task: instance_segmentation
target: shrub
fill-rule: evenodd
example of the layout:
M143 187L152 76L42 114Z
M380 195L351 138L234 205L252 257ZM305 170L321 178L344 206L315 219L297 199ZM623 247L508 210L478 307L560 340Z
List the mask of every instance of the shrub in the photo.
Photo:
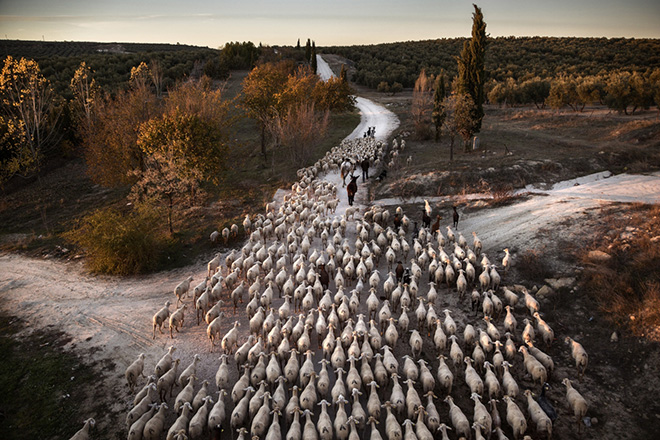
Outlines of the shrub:
M516 268L523 278L534 281L540 282L554 275L548 261L548 257L543 250L530 249L521 253L516 264Z
M86 264L92 272L119 275L129 275L149 272L158 268L168 246L168 240L160 226L160 216L156 209L150 205L142 204L125 213L115 208L105 208L97 210L82 219L79 226L65 235L86 252Z

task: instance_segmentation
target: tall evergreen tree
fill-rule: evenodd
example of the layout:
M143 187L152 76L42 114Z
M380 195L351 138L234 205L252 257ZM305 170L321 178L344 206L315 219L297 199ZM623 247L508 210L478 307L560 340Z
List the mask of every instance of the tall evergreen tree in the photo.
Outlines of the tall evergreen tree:
M301 49L300 39L298 38L296 46L296 49L299 49L297 50Z
M305 48L305 58L306 62L310 62L311 52L311 41L308 37Z
M318 65L317 64L316 51L315 42L312 42L311 61L311 66L314 73L315 74L317 74Z
M434 106L432 116L433 123L435 127L435 141L438 142L441 132L443 123L446 118L446 114L444 110L443 103L446 95L445 74L444 70L441 71L436 78L434 97Z
M473 4L475 11L473 14L473 22L471 38L465 42L460 56L457 60L458 66L458 93L468 93L473 101L475 106L476 132L480 131L482 121L484 114L483 108L484 96L485 70L485 52L487 44L486 26L481 9L477 6Z

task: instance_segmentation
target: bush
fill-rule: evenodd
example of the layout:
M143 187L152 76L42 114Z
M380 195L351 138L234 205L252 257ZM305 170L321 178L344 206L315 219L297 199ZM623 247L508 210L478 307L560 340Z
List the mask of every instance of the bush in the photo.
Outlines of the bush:
M551 277L553 273L549 264L548 263L548 257L543 250L530 249L521 253L521 254L518 258L518 263L515 265L518 271L526 280L541 282L547 278Z
M168 239L161 227L160 215L154 207L142 204L136 207L126 214L115 208L105 208L97 210L82 219L80 225L75 229L67 233L66 237L85 250L86 254L86 263L91 272L118 275L129 275L149 272L158 268L169 244Z

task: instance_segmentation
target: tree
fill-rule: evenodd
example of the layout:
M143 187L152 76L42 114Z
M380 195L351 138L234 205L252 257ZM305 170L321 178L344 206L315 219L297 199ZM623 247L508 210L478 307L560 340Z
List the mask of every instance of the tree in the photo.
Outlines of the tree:
M1 183L17 174L25 176L36 174L38 178L44 155L57 145L59 139L57 125L61 110L58 100L48 80L44 78L37 62L23 58L17 60L7 55L0 78L0 94L4 131L1 144L0 159L2 164Z
M431 92L431 80L426 74L424 69L422 69L413 90L411 109L411 115L417 136L421 139L428 139L430 136L430 126L433 108L433 102Z
M312 42L311 62L311 65L313 73L316 74L318 69L316 51L315 42Z
M336 111L340 112L349 111L353 109L355 105L354 91L347 82L341 80L341 78L333 77L325 81L318 81L314 89L313 96L317 109Z
M260 127L261 135L261 152L265 162L266 159L266 130L272 120L277 114L278 94L281 93L288 79L288 75L293 71L293 64L282 60L282 62L276 64L272 63L263 64L254 68L243 81L242 88L242 99L243 105L249 116L257 121Z
M162 109L151 87L140 87L117 93L114 97L107 95L104 99L100 99L96 108L97 117L93 119L92 128L83 139L83 152L88 168L88 173L94 182L107 186L112 186L133 183L135 176L132 171L136 169L143 170L144 166L145 153L137 146L137 140L141 125L149 120L162 115Z
M397 93L399 93L403 91L403 85L399 82L394 82L390 87L390 93L393 95Z
M152 60L149 66L149 70L150 74L155 90L157 98L161 98L163 89L163 70L160 61L156 60Z
M377 91L383 93L388 93L390 92L390 88L389 84L385 81L381 81L378 85L377 87Z
M606 83L605 90L607 94L605 100L607 106L627 115L627 108L633 103L633 92L630 81L632 75L628 72L614 72L608 76Z
M441 70L440 74L436 78L433 102L433 108L432 119L435 129L435 141L438 142L441 134L442 128L446 115L442 104L445 98L446 92L445 77L444 70Z
M452 93L449 97L445 98L442 107L446 116L444 120L443 127L448 134L450 141L450 160L453 160L454 144L456 135L460 135L463 139L465 144L472 137L477 122L475 118L474 104L469 94Z
M558 78L555 78L552 82L548 97L546 101L550 108L559 109L567 105L576 112L579 110L580 99L576 87L576 82L575 78L563 75Z
M346 64L342 64L339 77L342 82L348 83L347 74Z
M305 62L310 62L311 60L311 41L308 37L305 48Z
M325 135L329 121L329 110L317 111L313 103L307 103L303 102L289 107L284 118L277 117L273 122L273 130L277 130L277 136L282 145L288 153L290 160L298 166L303 167L308 163L320 141Z
M301 49L300 39L298 38L296 46L296 49L299 50Z
M92 127L94 120L94 115L95 107L101 98L101 90L93 77L93 70L83 61L75 72L70 84L70 87L74 98L72 102L74 108L74 112L78 117L78 129L80 133L84 132L81 137L84 139L88 134Z
M474 10L472 31L471 38L465 42L460 56L457 60L458 66L458 88L457 92L462 94L467 93L470 95L474 103L474 118L476 122L476 132L480 131L484 114L483 107L484 98L485 68L485 54L487 43L486 26L481 9L473 4Z
M197 191L201 177L193 172L181 172L185 167L182 158L178 157L173 149L166 149L154 153L146 158L144 171L135 171L137 179L131 190L129 197L134 203L165 203L167 211L167 223L170 234L174 234L173 221L173 215L175 207L192 199L187 196Z

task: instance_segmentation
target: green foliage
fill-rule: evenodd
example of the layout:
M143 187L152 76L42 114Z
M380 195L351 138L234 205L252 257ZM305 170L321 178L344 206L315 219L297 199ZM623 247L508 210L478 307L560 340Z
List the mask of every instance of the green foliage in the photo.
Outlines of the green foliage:
M415 134L418 138L424 140L429 139L431 135L430 126L432 119L433 108L432 87L432 79L427 76L424 69L422 70L415 84L412 97L411 112L411 117L414 126Z
M442 70L435 80L434 90L432 119L435 130L435 141L438 142L446 115L444 111L443 105L442 105L446 95L446 82L444 72Z
M485 57L487 41L486 30L486 24L483 20L483 15L480 8L474 5L472 34L471 38L465 42L460 56L457 60L458 67L457 90L458 93L468 93L471 97L474 104L474 120L476 124L476 132L480 131L482 121L484 114L483 107L484 97L484 85L486 76L485 67Z
M310 62L312 70L314 74L317 74L318 67L317 62L316 49L315 42L312 42L312 46L311 57Z
M381 81L378 85L377 87L377 91L383 93L388 93L390 92L390 88L389 84L385 81Z
M67 238L86 251L85 263L92 272L119 275L129 275L149 272L159 267L169 244L161 226L161 216L156 208L148 204L139 204L126 213L111 207L97 210L81 219L79 226L66 234Z
M403 91L403 85L399 82L394 82L390 87L390 91L392 94L393 95L397 93L399 93Z
M128 88L131 69L143 62L149 64L156 60L162 68L163 82L163 90L191 74L195 65L199 63L204 64L219 57L219 52L213 49L184 45L126 43L58 42L0 40L0 53L18 57L30 57L40 64L44 77L49 80L57 94L67 99L71 98L69 82L82 62L94 71L98 85L104 90L112 93Z
M545 78L568 74L587 76L603 72L623 70L628 71L660 68L660 39L535 37L511 37L488 38L488 50L485 57L485 69L490 79L502 82L511 77L517 81L535 77ZM352 78L355 83L375 89L382 80L392 84L395 80L407 88L412 87L423 67L429 76L436 76L441 69L445 69L449 79L457 74L456 58L460 53L466 38L457 38L381 44L364 46L337 46L324 48L324 52L338 54L354 62L355 72Z
M253 42L242 42L244 43L234 42L227 43L223 48L220 55L220 63L228 70L248 70L252 69L259 58L261 54L261 49L256 47Z

